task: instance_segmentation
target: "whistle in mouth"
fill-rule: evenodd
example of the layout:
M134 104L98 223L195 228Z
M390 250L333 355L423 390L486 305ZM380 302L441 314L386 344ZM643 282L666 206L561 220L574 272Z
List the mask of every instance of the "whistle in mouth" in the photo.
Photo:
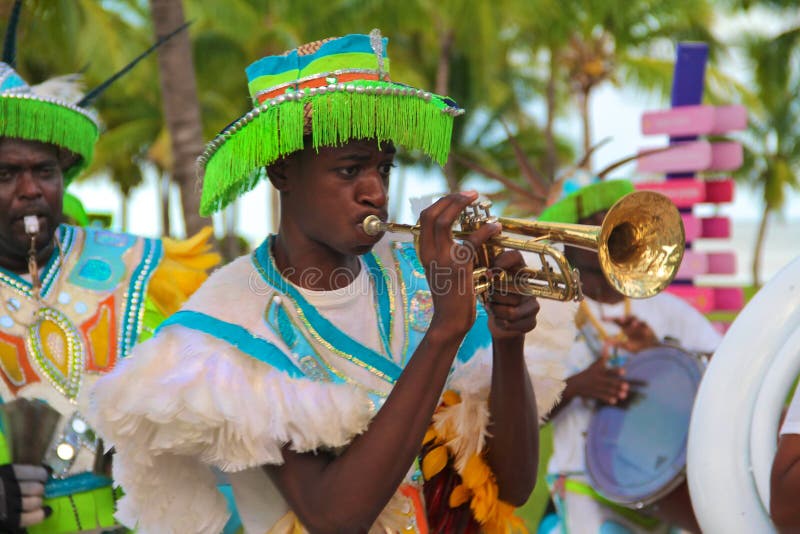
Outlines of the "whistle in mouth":
M28 215L23 218L24 225L26 234L30 236L36 236L39 232L39 224L38 217L34 215Z

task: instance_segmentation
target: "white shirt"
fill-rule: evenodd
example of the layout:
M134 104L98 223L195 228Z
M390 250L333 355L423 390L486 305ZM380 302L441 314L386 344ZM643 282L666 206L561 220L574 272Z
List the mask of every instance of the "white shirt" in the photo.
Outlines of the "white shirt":
M354 280L347 286L332 291L318 291L295 286L302 296L324 317L343 332L353 339L381 354L385 354L380 337L373 287L366 265L361 260L361 270Z

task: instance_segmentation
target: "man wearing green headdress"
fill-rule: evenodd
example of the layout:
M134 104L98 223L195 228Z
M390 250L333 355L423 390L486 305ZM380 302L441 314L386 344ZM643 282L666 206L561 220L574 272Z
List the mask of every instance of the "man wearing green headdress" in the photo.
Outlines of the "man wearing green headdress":
M561 388L560 377L534 370L533 353L551 349L545 341L525 343L537 320L538 304L532 297L492 294L485 305L478 305L473 282L473 250L500 229L488 223L462 243L452 239L452 224L478 196L473 191L445 196L421 214L418 253L413 243L366 231L363 222L370 215L386 221L388 183L398 145L425 153L441 164L448 156L453 119L463 111L450 99L390 81L386 42L377 30L368 35L353 35L310 43L282 55L263 58L246 69L255 108L223 131L208 147L199 162L205 169L202 212L215 212L266 177L280 194L280 228L254 251L218 271L134 356L96 384L98 430L117 447L116 476L126 491L118 517L141 532L194 533L218 531L227 519L224 501L215 489L215 469L227 472L246 532L264 533L341 532L507 532L523 527L512 511L528 498L537 473L537 418L547 412ZM515 272L523 261L517 252L499 255L496 266Z
M570 264L579 270L584 296L576 316L579 335L567 357L567 382L561 399L551 414L553 429L553 454L546 468L561 524L549 531L586 534L603 533L666 532L671 526L652 518L666 512L667 506L652 507L643 515L608 500L589 483L586 464L586 433L596 406L622 404L632 392L621 364L637 353L664 343L676 343L688 350L700 353L712 353L721 337L705 317L683 300L665 292L649 298L631 300L620 293L606 280L597 253L568 246L564 252ZM611 207L625 195L634 191L633 184L625 180L606 180L581 186L569 183L565 189L566 196L545 210L537 220L544 222L573 223L600 226ZM696 528L695 518L689 509L682 528ZM689 506L687 493L681 501L682 513Z
M87 421L88 391L96 379L126 357L137 340L148 337L157 323L174 311L205 278L205 271L219 260L207 251L208 232L184 243L146 238L63 224L64 189L90 162L99 131L97 119L87 108L45 93L41 87L30 87L13 68L14 53L6 49L0 64L0 396L2 419L0 438L0 531L37 533L95 532L118 525L114 517L116 497L104 448ZM17 2L13 19L20 14Z

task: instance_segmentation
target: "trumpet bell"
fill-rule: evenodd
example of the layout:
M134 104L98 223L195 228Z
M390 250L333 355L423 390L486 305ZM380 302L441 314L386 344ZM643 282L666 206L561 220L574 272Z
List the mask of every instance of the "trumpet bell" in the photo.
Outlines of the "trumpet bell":
M602 224L597 248L599 261L607 281L622 294L632 298L645 298L653 296L665 289L673 280L680 266L684 254L685 233L681 216L674 204L664 195L649 191L640 191L624 196L610 208Z

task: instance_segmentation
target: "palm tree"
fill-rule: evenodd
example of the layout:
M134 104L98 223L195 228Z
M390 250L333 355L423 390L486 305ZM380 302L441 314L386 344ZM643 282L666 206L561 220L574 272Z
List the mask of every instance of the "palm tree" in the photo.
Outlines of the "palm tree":
M761 256L770 216L784 208L786 194L789 189L800 189L798 177L800 170L800 104L796 97L800 90L800 25L773 37L751 37L746 40L744 47L747 59L755 74L753 81L753 92L757 98L757 105L750 107L750 122L745 141L745 163L736 176L761 190L763 205L756 239L752 269L753 282L757 287L761 284L760 265Z
M172 159L172 180L179 185L187 234L194 234L210 223L209 219L199 216L200 192L196 184L195 163L203 148L204 141L192 50L188 34L184 32L174 37L171 41L160 48L158 52L159 73L165 121L170 135ZM157 37L165 36L185 23L182 0L150 0L151 14L154 30Z

